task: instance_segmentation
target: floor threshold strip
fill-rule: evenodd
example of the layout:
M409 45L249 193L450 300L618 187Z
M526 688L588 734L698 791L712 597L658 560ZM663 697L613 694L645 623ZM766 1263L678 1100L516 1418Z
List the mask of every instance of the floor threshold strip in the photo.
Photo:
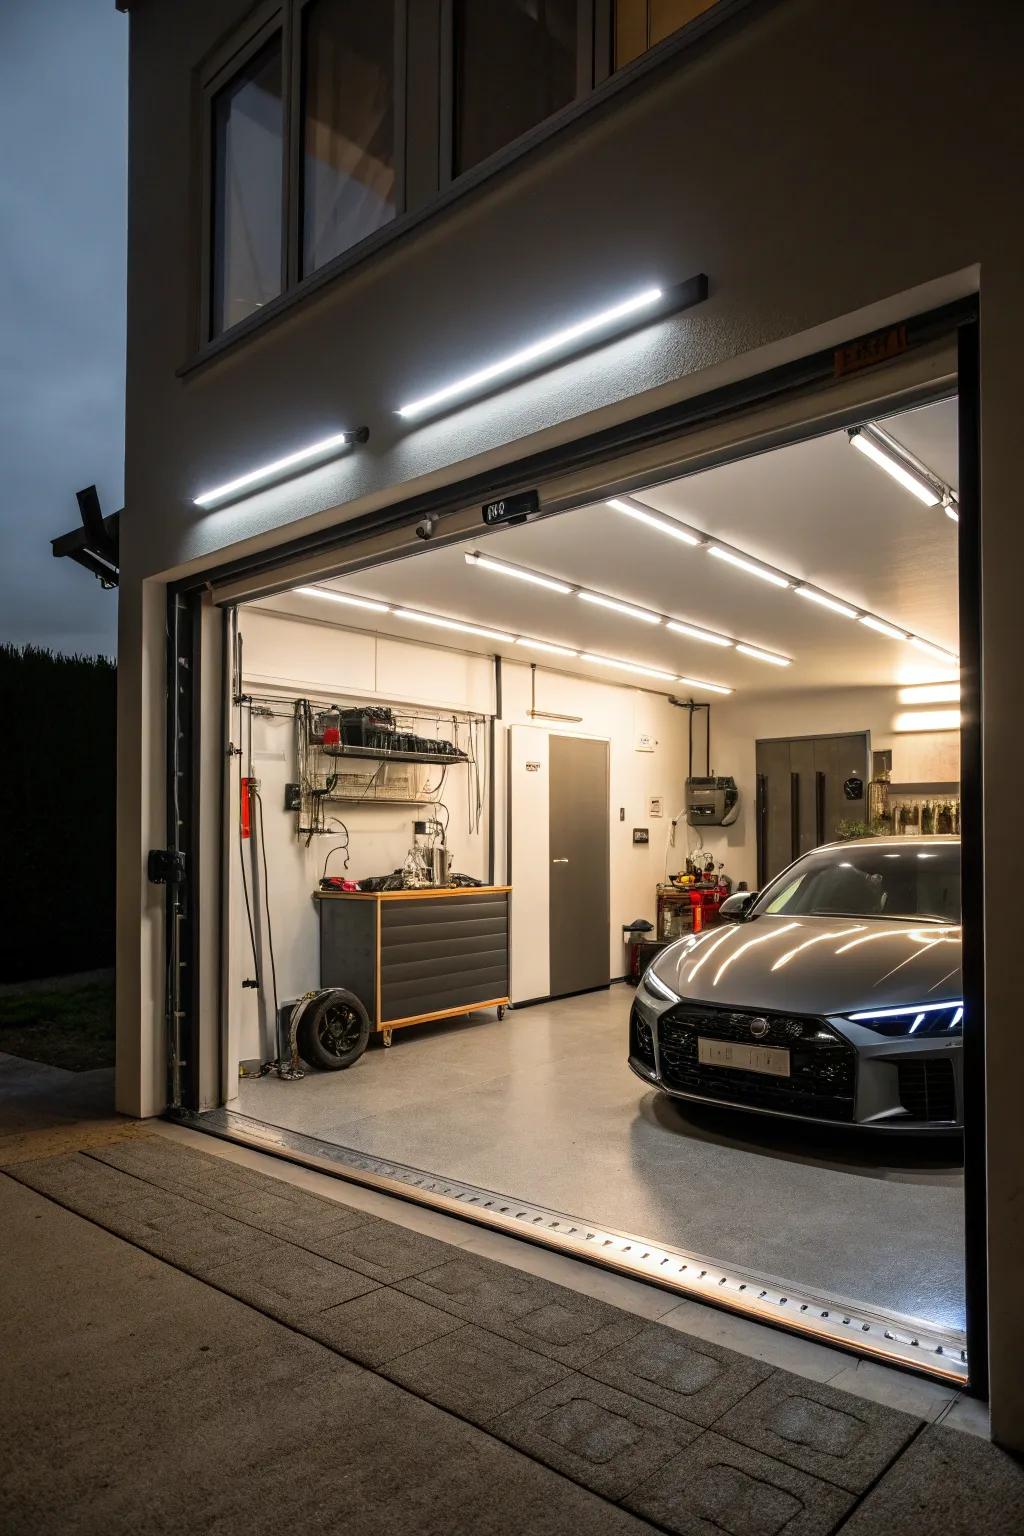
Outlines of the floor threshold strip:
M696 1300L726 1309L755 1321L798 1332L818 1342L962 1386L968 1382L968 1368L964 1333L905 1316L883 1313L860 1304L819 1296L802 1288L734 1266L726 1268L698 1254L624 1233L525 1201L262 1122L228 1109L174 1116L176 1123L523 1239Z

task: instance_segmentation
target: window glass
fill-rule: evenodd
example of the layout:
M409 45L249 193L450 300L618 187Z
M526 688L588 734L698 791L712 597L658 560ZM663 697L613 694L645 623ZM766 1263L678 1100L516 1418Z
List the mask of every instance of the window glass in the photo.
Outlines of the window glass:
M717 0L614 0L614 67L619 68L630 62L686 24L713 7Z
M281 292L283 114L281 44L279 35L265 46L213 99L213 184L211 328L214 335L230 328Z
M394 34L394 4L387 0L318 0L306 10L304 41L302 272L309 273L388 223L396 214Z
M770 887L754 909L759 913L794 915L861 916L932 920L947 924L960 923L960 842L936 843L914 848L919 839L907 838L905 848L882 842L872 846L858 845L810 853L785 875L785 883Z
M577 53L577 0L454 0L454 95L453 174L458 176L574 100L576 93Z

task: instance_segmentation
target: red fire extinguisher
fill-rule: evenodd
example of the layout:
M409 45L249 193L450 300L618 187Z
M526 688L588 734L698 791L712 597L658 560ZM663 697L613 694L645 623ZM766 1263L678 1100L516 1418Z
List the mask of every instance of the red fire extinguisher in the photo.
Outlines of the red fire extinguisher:
M243 776L240 782L241 786L240 805L240 832L242 840L251 839L251 820L252 798L253 792L256 782L254 778Z

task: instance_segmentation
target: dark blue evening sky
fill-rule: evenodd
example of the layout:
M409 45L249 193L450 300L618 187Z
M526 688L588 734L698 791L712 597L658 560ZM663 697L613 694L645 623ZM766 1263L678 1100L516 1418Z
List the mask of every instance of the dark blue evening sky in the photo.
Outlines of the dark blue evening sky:
M0 132L5 164L0 183L0 561L0 640L47 645L59 651L115 652L117 599L77 565L51 557L49 539L77 525L75 490L95 482L105 513L122 506L128 17L115 11L114 0L0 0Z

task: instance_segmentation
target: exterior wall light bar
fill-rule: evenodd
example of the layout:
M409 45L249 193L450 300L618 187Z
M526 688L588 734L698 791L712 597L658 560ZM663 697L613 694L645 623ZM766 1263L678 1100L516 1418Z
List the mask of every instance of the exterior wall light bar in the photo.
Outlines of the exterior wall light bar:
M787 590L792 583L784 576L721 545L714 544L707 546L709 554L777 587Z
M465 554L466 564L532 584L560 594L569 595L574 588L563 582L474 552Z
M667 628L671 631L705 643L727 648L733 646L734 642L726 636L711 632L678 620L670 619L667 623Z
M926 506L935 506L944 500L942 492L931 479L911 465L904 449L879 428L871 426L850 429L849 436L851 444L875 463Z
M628 617L653 625L660 625L662 620L660 615L597 593L580 589L576 593L580 599L591 604L600 606Z
M306 596L325 599L337 603L373 612L386 614L391 611L390 606L378 601L354 596L336 591L314 586L305 586L294 589L298 594Z
M737 643L736 648L739 653L756 660L781 667L787 667L792 664L790 658L742 643Z
M498 360L399 408L397 414L408 421L485 391L492 385L511 376L537 371L563 357L630 331L655 319L701 302L708 295L707 277L701 274L677 286L665 289L652 286L636 292L617 304L576 321Z
M607 506L668 536L694 547L698 546L705 541L672 519L664 517L630 504L620 499L614 498L606 502Z
M857 610L838 600L807 585L800 585L795 588L796 594L847 618L854 619L858 617Z
M194 504L206 509L222 506L328 462L348 450L356 443L366 442L369 434L366 427L357 430L340 432L314 443L195 497Z
M498 642L514 644L515 636L465 622L403 608L396 608L393 612L397 618L457 632L482 637Z

